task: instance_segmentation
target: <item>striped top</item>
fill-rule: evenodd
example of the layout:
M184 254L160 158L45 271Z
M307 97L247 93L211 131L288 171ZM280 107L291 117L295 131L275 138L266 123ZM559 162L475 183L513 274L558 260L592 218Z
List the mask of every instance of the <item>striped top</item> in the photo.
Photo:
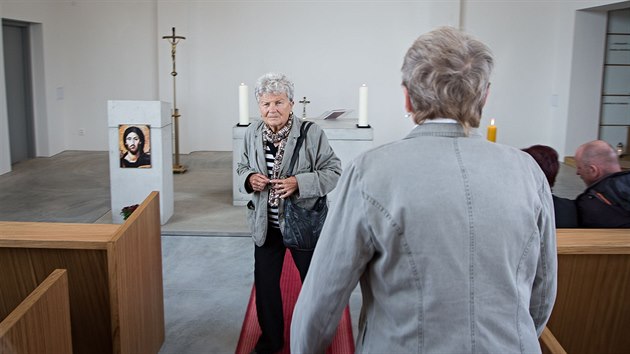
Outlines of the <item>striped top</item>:
M273 143L267 142L265 146L265 157L267 168L268 177L271 178L276 154L278 149ZM271 226L279 229L279 208L268 205L268 221Z

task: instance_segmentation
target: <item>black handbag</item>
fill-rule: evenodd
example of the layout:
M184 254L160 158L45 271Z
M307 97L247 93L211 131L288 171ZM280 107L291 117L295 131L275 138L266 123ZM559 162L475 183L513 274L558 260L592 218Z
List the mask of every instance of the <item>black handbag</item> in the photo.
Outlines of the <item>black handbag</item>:
M284 201L284 227L282 231L284 245L289 248L300 250L312 250L314 249L320 234L328 211L327 200L326 196L319 197L312 209L306 209L299 206L294 202L292 195ZM297 160L300 148L312 123L308 122L302 125L301 129L289 167L289 174L293 173L294 166Z

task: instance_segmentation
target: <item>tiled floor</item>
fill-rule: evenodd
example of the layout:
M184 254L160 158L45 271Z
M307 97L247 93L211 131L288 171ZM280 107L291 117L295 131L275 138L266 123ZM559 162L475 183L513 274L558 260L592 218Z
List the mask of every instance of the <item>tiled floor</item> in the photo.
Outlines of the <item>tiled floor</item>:
M205 353L234 353L248 302L253 280L253 244L249 238L233 237L163 236L163 259L166 335L166 339L160 354Z
M253 280L253 248L245 222L245 207L232 207L232 152L197 152L181 156L181 163L188 167L188 172L174 175L175 211L173 216L162 228L163 266L165 297L166 339L160 354L234 353ZM39 158L14 165L13 171L0 177L0 221L28 221L102 223L111 223L108 162L107 152L67 151L50 158ZM573 167L562 166L553 191L560 196L574 198L584 188ZM350 305L356 335L356 322L361 302L359 289L352 294Z

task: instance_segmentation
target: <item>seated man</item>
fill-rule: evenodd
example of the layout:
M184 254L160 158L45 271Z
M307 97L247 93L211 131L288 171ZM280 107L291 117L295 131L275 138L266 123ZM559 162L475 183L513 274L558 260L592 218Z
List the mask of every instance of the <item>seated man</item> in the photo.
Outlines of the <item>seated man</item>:
M541 168L546 177L550 187L553 188L560 166L558 158L558 153L551 147L543 145L535 145L522 150L531 155ZM575 202L573 199L562 198L552 194L554 206L556 228L578 228L577 212Z
M577 197L576 202L580 227L603 228L621 228L630 227L630 171L622 171L619 162L616 152L606 141L596 140L582 145L576 150L575 157L577 173L587 185L587 189Z

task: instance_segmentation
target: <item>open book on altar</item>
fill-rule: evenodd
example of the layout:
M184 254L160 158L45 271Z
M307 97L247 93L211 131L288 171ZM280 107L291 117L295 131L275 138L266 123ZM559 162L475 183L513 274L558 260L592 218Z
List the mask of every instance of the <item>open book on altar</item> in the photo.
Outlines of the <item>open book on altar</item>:
M348 115L353 110L349 109L334 109L336 110L332 110L324 112L320 117L322 119L334 119L341 118Z

